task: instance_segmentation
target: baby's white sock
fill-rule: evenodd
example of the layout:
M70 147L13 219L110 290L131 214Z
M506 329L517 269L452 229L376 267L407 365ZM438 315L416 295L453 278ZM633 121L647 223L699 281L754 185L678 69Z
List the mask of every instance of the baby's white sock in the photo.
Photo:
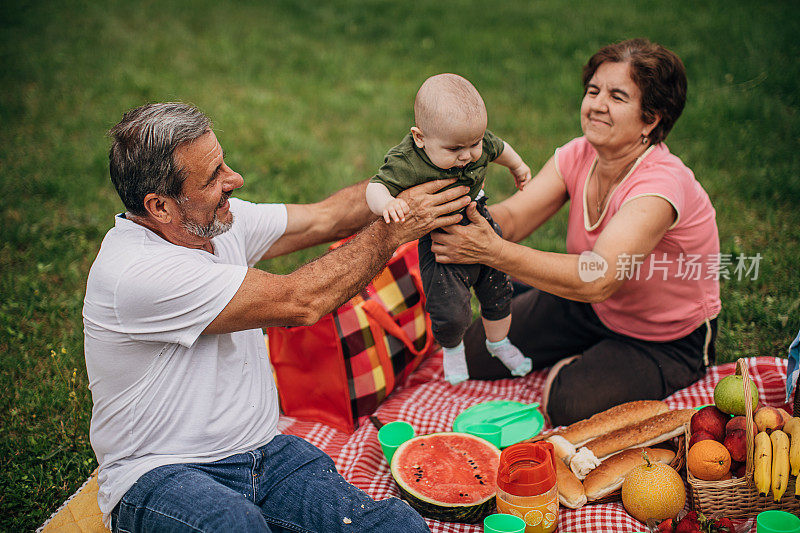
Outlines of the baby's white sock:
M529 373L532 368L532 361L523 355L517 347L510 343L508 337L504 337L501 341L492 342L487 339L486 344L488 350L492 356L497 357L510 370L512 375L517 376L523 376Z
M443 355L444 377L450 384L455 385L469 379L468 371L466 363L464 342L462 341L457 346L450 348L443 347Z

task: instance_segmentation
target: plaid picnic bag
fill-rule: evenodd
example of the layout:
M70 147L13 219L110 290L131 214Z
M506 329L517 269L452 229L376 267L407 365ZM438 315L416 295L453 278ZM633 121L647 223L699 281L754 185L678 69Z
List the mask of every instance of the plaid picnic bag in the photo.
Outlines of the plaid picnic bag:
M384 269L364 290L349 301L311 326L289 327L271 327L266 330L271 361L276 380L283 413L289 416L319 422L343 431L352 432L359 424L359 418L372 414L383 400L406 379L433 347L430 319L424 310L425 304L418 262L417 241L401 245Z

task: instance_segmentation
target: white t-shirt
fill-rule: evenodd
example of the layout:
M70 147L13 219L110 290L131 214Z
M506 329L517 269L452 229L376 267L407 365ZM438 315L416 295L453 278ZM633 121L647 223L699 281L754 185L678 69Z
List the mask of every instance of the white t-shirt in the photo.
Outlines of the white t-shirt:
M88 277L84 309L85 356L93 404L90 439L99 463L99 506L106 522L115 505L142 474L165 464L214 461L264 445L275 436L279 412L277 396L262 331L258 329L218 335L200 335L233 297L245 277L248 266L252 266L285 231L288 216L284 204L255 204L231 198L229 206L235 217L231 230L213 239L214 253L173 245L145 227L117 215L115 226L106 235Z

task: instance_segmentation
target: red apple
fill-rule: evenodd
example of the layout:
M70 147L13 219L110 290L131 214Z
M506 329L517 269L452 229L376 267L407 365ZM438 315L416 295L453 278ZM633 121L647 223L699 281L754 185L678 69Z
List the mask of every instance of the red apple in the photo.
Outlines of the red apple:
M742 430L734 430L725 437L723 444L728 450L733 461L742 462L746 460L747 452L746 433Z
M728 434L734 430L739 430L746 431L746 420L745 416L734 416L726 425L726 434ZM754 436L758 431L754 423L751 422Z
M746 417L739 415L733 417L727 422L726 427L726 433L728 433L735 429L744 430L746 429Z
M697 411L692 417L690 424L690 433L694 434L701 429L713 435L714 440L722 441L725 435L726 424L730 419L730 415L724 413L714 406L707 406Z
M716 440L714 436L708 432L704 430L699 430L691 434L689 448L691 448L694 444L703 440Z
M732 462L731 471L735 477L740 478L744 477L746 473L746 462Z

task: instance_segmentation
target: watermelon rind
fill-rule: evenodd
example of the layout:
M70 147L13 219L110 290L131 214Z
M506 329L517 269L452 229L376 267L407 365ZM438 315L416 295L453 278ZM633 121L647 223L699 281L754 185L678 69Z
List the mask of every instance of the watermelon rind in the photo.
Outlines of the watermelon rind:
M465 433L443 432L416 437L402 444L394 453L391 464L392 475L404 499L424 517L446 522L477 523L495 510L495 493L493 485L492 492L479 501L468 503L450 503L437 501L418 492L411 487L404 484L400 472L400 465L406 452L413 446L418 446L421 440L435 438L439 436L457 437L468 440L471 446L481 446L497 457L497 464L499 464L500 451L490 443L478 437ZM495 469L497 465L492 465Z

